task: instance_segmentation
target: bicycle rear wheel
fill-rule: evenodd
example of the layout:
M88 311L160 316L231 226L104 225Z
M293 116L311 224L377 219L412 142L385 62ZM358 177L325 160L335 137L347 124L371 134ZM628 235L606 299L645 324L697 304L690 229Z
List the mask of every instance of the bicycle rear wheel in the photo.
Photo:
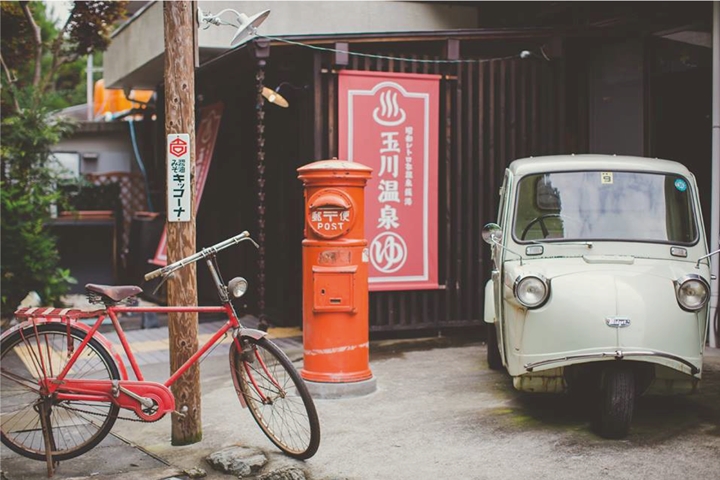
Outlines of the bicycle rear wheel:
M79 456L96 446L109 432L117 418L119 407L109 402L59 401L52 395L43 395L40 389L40 380L59 375L76 349L85 337L86 332L76 327L58 323L27 326L3 338L0 344L0 438L2 443L17 453L29 458L42 461L46 460L46 450L40 414L44 412L51 434L50 438L51 452L54 460L62 461ZM103 345L93 338L89 342L68 373L66 378L103 379L120 379L118 369L112 357Z
M242 346L242 351L238 351L237 342L233 342L230 353L230 359L232 374L238 396L242 396L256 422L271 441L286 454L297 459L308 459L316 453L320 440L320 427L316 408L304 382L286 355L274 344L265 338L256 339L242 336L239 340Z

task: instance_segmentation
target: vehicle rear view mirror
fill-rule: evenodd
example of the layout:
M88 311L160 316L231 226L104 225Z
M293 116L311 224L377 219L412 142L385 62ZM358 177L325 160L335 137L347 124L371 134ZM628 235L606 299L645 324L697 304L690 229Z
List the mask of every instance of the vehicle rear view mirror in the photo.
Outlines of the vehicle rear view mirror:
M491 245L500 243L502 240L502 230L500 226L494 223L487 223L483 228L482 233L482 237L485 242Z

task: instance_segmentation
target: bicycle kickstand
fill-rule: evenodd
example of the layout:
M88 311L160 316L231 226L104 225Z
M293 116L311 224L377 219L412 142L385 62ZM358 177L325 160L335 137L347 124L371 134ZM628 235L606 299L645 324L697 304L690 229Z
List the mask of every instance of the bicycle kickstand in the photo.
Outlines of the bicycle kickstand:
M39 406L39 412L45 446L48 476L48 478L52 478L60 462L53 460L52 452L55 450L55 444L49 420L49 414L45 400L42 400Z

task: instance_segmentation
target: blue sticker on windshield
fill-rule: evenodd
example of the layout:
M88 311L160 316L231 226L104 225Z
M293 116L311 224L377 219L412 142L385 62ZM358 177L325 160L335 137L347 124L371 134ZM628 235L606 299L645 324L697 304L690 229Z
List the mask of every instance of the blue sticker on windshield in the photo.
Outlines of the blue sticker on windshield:
M674 183L676 189L681 192L685 192L687 189L687 183L682 179L676 179Z

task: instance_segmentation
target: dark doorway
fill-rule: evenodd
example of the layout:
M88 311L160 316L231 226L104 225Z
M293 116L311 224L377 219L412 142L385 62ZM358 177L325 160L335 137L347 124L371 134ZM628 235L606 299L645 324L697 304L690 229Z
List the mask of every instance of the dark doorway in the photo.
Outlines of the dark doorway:
M677 161L687 166L697 179L702 209L705 217L705 232L710 231L711 197L711 117L712 89L711 49L707 47L663 39L656 39L651 48L653 53L650 80L651 99L650 104L650 154L655 157Z

